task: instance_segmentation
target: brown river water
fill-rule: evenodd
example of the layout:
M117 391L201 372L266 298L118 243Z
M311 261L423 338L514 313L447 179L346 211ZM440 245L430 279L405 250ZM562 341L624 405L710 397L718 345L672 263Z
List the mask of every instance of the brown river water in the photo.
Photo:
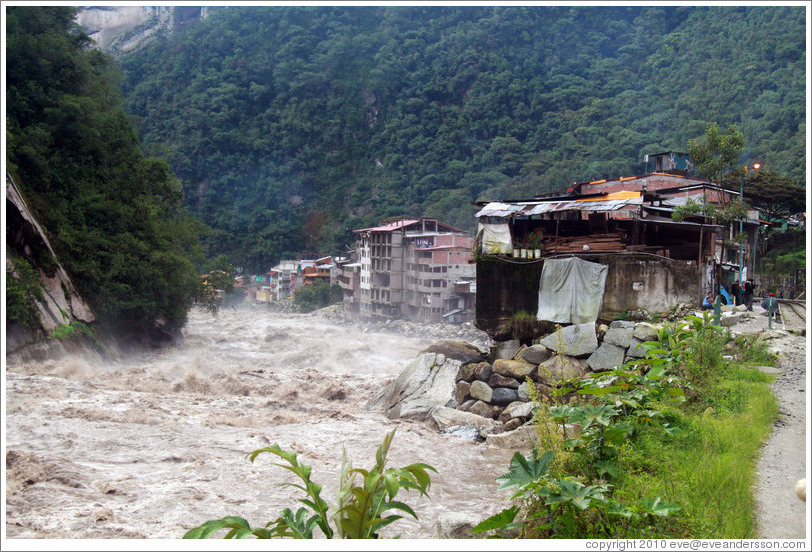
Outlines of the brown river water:
M313 479L324 486L322 496L333 505L343 447L356 468L371 468L377 447L387 432L397 429L389 454L389 467L424 461L436 467L428 499L412 491L397 496L416 510L419 521L406 517L384 529L384 537L436 538L436 520L441 513L455 511L487 516L509 506L507 492L499 491L494 479L507 470L512 452L441 433L426 423L390 419L362 408L372 395L398 375L406 364L434 340L361 330L358 326L340 325L315 315L281 314L260 308L224 309L217 316L193 309L181 345L137 355L116 362L71 358L6 366L5 386L6 538L21 539L176 539L203 521L238 514L257 527L275 519L282 508L297 509L301 491L282 484L296 480L288 471L271 465L275 457L261 454L253 464L246 459L247 452L276 443L299 454L299 461L313 466Z

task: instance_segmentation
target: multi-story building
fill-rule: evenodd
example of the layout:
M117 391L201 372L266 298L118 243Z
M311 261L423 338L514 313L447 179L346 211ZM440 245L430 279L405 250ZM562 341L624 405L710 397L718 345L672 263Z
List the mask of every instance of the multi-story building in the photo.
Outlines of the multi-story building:
M380 226L358 230L359 238L357 248L360 261L359 302L360 319L377 320L396 318L407 318L431 322L443 321L443 315L456 308L460 301L455 291L454 281L475 279L475 266L469 262L473 257L473 239L461 230L432 218L399 218L382 221Z

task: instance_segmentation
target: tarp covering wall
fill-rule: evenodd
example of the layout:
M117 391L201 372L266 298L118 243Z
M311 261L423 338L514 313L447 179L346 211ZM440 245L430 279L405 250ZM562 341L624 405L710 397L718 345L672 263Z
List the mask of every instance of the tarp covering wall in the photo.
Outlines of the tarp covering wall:
M477 238L481 243L481 252L484 254L511 254L513 249L512 239L508 223L484 224L480 223L478 226L478 234Z
M540 280L538 310L537 319L561 323L581 324L596 321L600 312L605 288L608 266L583 260L576 257L562 259L545 259Z

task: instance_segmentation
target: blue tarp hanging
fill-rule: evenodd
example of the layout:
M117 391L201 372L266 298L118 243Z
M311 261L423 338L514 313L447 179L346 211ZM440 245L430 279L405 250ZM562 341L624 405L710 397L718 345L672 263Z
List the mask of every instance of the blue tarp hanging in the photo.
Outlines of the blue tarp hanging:
M561 323L583 324L596 321L600 312L608 270L608 266L574 257L563 259L545 259L540 281L537 319Z

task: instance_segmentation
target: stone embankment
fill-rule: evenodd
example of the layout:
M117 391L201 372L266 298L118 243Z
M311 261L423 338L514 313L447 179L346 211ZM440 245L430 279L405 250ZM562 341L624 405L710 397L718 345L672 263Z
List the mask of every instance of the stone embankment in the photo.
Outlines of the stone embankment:
M535 405L531 398L530 381L540 397L550 397L563 381L611 370L635 359L644 358L647 352L644 342L657 339L658 324L618 320L608 325L591 323L569 325L538 339L532 346L521 346L518 341L499 342L488 349L462 339L442 340L425 350L408 364L399 377L369 401L366 408L383 410L389 418L406 418L430 422L441 431L507 448L526 449L531 447L535 437L531 422ZM719 325L727 327L753 319L755 315L742 307L724 306ZM401 329L411 323L389 323ZM766 332L764 338L775 337Z

